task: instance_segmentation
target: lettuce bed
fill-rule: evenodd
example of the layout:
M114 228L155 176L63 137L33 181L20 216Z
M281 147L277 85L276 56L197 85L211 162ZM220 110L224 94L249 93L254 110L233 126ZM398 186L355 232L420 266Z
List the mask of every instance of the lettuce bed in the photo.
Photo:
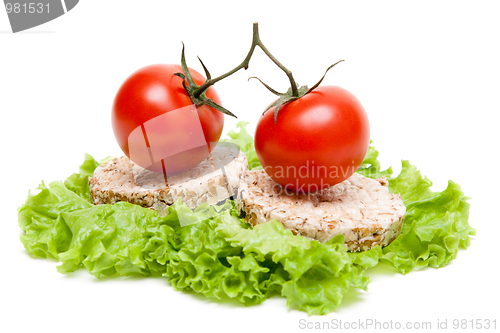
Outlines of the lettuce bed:
M429 188L432 183L406 161L402 161L402 172L392 179L392 169L381 171L377 151L371 146L367 156L358 172L369 177L388 176L390 191L401 194L408 209L401 235L386 248L377 247L364 253L349 253L343 243L343 237L339 235L326 244L293 235L279 223L274 221L251 228L240 217L231 200L218 207L203 205L192 211L179 201L169 208L169 215L161 217L154 211L124 202L111 205L91 205L88 178L99 164L88 154L78 173L67 178L64 182L56 181L47 186L42 181L37 194L29 194L25 204L18 208L19 226L24 232L20 239L27 251L38 257L54 258L63 263L56 268L62 273L72 272L84 266L93 276L164 276L176 290L191 290L211 298L233 298L247 305L259 304L273 295L286 296L288 306L313 314L327 314L335 309L350 288L366 289L369 282L366 269L382 262L388 263L405 275L415 268L444 266L456 257L459 248L467 248L475 231L468 223L469 203L458 185L450 181L447 188L441 192L432 192ZM228 141L238 144L247 155L250 168L260 167L253 145L253 139L245 130L246 122L240 122L238 132L230 131Z

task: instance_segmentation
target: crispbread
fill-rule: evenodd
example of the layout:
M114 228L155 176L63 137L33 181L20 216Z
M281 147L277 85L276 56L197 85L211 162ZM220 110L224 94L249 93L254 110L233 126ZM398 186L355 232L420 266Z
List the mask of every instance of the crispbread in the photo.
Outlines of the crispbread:
M264 170L252 170L245 173L242 178L238 191L237 205L241 212L245 212L245 220L252 225L263 223L276 219L295 234L305 236L325 243L338 234L344 235L347 247L352 251L363 251L378 245L386 246L399 235L406 210L400 195L389 193L387 186L387 180L384 176L378 180L368 178L356 173L342 183L317 192L306 194L298 194L290 191L286 191L266 174Z
M166 185L164 175L147 170L134 163L126 156L113 159L99 166L95 171L93 177L89 178L90 190L94 204L111 204L121 201L125 201L156 210L162 215L167 214L167 208L180 198L192 210L202 203L215 204L234 195L239 183L241 176L248 168L246 155L231 148L222 146L216 148L212 154L212 161L208 158L195 167L186 171L168 177L168 186Z

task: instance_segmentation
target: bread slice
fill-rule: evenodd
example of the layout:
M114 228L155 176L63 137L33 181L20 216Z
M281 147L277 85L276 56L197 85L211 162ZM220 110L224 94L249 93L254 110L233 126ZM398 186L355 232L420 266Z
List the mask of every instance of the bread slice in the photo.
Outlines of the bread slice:
M162 215L167 214L167 208L180 198L192 210L202 203L215 204L234 195L242 175L248 168L247 158L245 154L229 146L219 145L212 153L212 159L209 157L198 165L191 169L168 177L166 182L164 174L152 172L137 165L125 156L113 159L97 167L93 177L89 178L90 190L94 204L111 204L121 201L125 201L156 210Z
M252 170L244 174L238 190L237 207L246 214L245 218L248 223L255 225L276 219L295 234L305 236L325 243L335 236L340 234L344 235L346 246L352 251L365 251L377 245L386 246L399 235L403 222L406 209L400 196L389 192L387 187L388 183L385 177L376 180L368 178L356 173L346 180L336 185L317 192L306 194L298 194L290 191L286 191L269 177L263 170Z

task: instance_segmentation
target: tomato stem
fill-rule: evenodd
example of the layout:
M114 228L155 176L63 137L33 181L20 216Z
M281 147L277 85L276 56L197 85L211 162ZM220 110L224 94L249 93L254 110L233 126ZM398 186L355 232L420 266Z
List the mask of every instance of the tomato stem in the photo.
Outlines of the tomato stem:
M236 67L230 71L226 73L215 78L206 80L206 82L201 85L193 92L193 96L197 98L211 86L217 82L233 74L243 68L246 70L249 66L250 60L256 47L259 46L264 53L282 70L283 70L289 79L291 87L292 95L295 97L299 97L299 93L297 85L293 77L292 72L280 63L269 51L262 42L259 35L258 23L256 21L253 25L253 33L252 44L248 53L243 62Z

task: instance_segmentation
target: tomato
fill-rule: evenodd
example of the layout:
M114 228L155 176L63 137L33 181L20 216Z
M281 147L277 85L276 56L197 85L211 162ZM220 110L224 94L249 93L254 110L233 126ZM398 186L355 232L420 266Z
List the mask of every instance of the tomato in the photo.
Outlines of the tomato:
M363 107L357 98L345 89L334 86L319 86L318 88L298 99L283 105L279 108L276 123L274 117L274 107L265 112L260 119L256 129L255 140L255 147L257 155L264 169L272 179L285 188L293 191L305 193L323 189L341 182L350 177L362 163L368 149L370 137L369 123L367 115Z
M126 79L117 92L112 109L112 125L115 137L120 147L127 156L138 165L156 172L177 173L191 168L198 164L208 156L210 150L218 141L222 133L224 121L224 114L206 105L195 107L188 94L182 85L183 79L173 74L183 72L180 65L157 64L141 68ZM207 97L220 105L220 100L214 88L210 87L206 92ZM189 69L196 84L200 85L205 81L204 77L193 69Z

